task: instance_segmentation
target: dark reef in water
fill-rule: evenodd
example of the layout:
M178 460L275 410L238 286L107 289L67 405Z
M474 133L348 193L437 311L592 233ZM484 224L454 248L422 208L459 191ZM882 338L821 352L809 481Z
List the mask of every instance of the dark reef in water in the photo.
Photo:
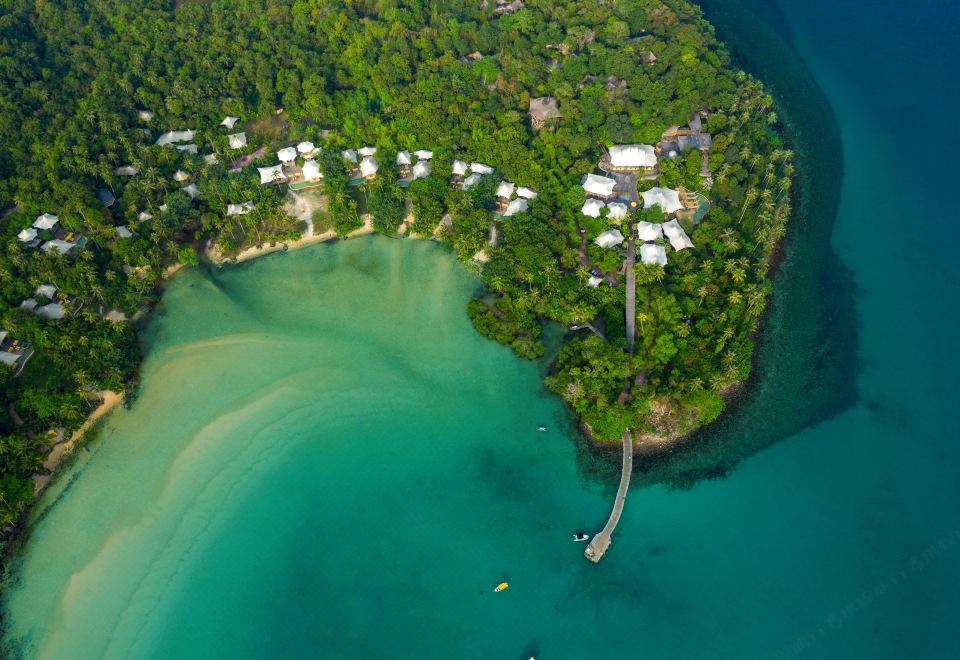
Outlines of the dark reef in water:
M784 246L785 257L774 280L774 293L755 357L753 375L746 389L720 420L663 454L636 461L634 484L642 486L661 482L683 490L702 480L723 477L747 457L847 409L857 400L857 332L854 302L858 292L852 275L832 250L830 242L839 203L843 173L842 143L839 128L829 101L791 44L791 37L777 7L763 1L734 3L717 0L699 2L720 38L726 42L736 64L761 80L772 95L797 166L793 213ZM614 471L599 467L609 459L604 452L586 448L579 452L581 469L587 477L607 481Z

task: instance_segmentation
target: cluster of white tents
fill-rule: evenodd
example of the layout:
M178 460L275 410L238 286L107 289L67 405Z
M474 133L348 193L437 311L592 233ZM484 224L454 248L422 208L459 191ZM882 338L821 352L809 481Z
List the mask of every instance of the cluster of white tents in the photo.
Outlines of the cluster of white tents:
M67 312L64 306L54 300L57 289L53 284L45 284L37 287L34 291L34 296L46 299L52 302L42 305L33 297L24 300L20 305L21 308L30 311L47 320L55 320L63 318Z
M417 150L412 154L408 151L404 150L399 152L396 157L396 164L401 168L401 172L406 171L409 167L409 174L403 178L410 181L428 177L431 173L431 166L430 162L433 157L433 152L428 150Z
M494 173L494 168L485 164L477 162L468 163L458 160L453 161L452 171L453 175L464 177L463 182L463 188L468 189L477 184L482 176Z
M527 187L517 187L514 183L506 181L501 181L496 191L495 196L499 200L498 207L502 211L498 214L503 217L510 217L519 213L527 211L529 207L529 200L536 198L539 194Z
M18 233L17 237L20 242L35 247L39 241L37 240L39 231L47 231L55 229L59 223L58 217L50 213L43 213L36 218L31 227L22 230ZM46 253L55 251L59 254L65 254L76 246L76 242L60 239L53 239L43 243L39 248Z
M306 141L300 143L295 147L291 146L280 149L277 153L277 157L280 163L271 167L258 168L261 184L270 184L286 182L289 178L284 171L284 167L295 167L298 156L304 159L301 169L303 180L307 182L319 181L323 176L318 163L313 159L318 150L312 142Z
M364 147L359 149L346 149L341 152L341 156L348 166L356 166L356 171L361 179L374 179L380 166L374 157L377 151L377 147Z

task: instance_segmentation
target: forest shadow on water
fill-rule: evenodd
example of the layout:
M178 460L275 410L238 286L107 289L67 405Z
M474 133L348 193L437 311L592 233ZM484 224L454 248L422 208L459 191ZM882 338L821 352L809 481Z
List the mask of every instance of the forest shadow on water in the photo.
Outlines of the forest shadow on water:
M792 216L774 281L774 290L757 343L752 376L744 389L718 421L664 453L636 458L632 485L637 488L658 484L686 490L703 480L725 477L743 460L775 444L844 412L858 400L857 377L859 372L856 303L858 289L851 271L845 266L830 245L844 178L841 133L828 99L794 48L786 25L774 3L707 0L699 3L720 37L730 49L734 64L762 80L773 99L797 167ZM600 481L613 493L619 469L619 449L597 448L584 440L578 449L578 468L585 481Z

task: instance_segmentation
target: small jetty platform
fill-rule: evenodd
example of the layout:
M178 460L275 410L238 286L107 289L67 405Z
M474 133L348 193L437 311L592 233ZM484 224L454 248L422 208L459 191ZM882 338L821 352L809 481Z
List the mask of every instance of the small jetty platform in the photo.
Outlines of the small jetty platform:
M629 430L624 430L622 437L623 446L622 467L621 477L613 508L609 518L603 529L592 538L584 553L585 557L596 563L600 562L611 543L611 536L620 520L632 472L633 444Z

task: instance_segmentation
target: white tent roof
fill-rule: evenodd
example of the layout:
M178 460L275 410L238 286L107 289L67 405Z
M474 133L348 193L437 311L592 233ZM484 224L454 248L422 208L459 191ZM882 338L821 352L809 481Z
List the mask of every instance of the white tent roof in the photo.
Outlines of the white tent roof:
M429 161L423 160L424 161L419 161L413 166L412 173L412 177L414 180L427 177L431 174L431 169Z
M241 204L227 204L227 215L230 216L243 215L249 213L254 207L253 202L249 200Z
M483 175L486 174L491 174L494 172L494 168L484 164L475 162L470 164L470 170L474 173Z
M511 201L502 215L505 217L509 217L525 211L528 209L528 201L522 197Z
M301 154L312 154L316 149L315 145L309 141L303 141L297 145L297 151Z
M515 184L507 181L502 181L499 185L496 191L495 196L499 198L510 199L513 195L515 188Z
M66 312L65 308L60 304L56 303L51 303L43 306L39 306L34 310L36 314L42 318L49 320L55 320L63 318L65 316Z
M16 354L5 351L0 351L0 362L7 365L11 367L15 366L20 358L20 356Z
M292 147L287 147L282 149L277 152L278 159L282 162L287 163L293 162L296 158L297 154L296 148Z
M134 166L128 165L126 166L122 166L115 168L114 173L119 176L133 176L137 174L139 170Z
M650 243L645 243L640 246L640 253L641 259L644 264L658 264L664 267L667 263L667 258L665 248L661 245Z
M649 145L632 144L630 145L617 145L609 148L611 166L616 167L652 167L656 165L657 161L655 150L653 146Z
M195 199L196 197L200 195L200 189L193 183L181 188L181 190L187 194L191 199Z
M177 142L187 142L193 140L195 132L192 130L185 130L183 131L169 131L160 135L155 144L159 146L163 146Z
M58 217L49 213L44 213L37 217L33 224L33 227L44 230L51 229L58 223Z
M176 149L184 152L188 152L194 154L198 154L198 149L197 145L193 144L188 144L184 145L175 145Z
M35 295L44 297L52 300L57 290L57 286L50 284L45 284L37 287L34 291Z
M218 158L216 154L208 154L203 156L203 159L206 164L211 165L217 164L219 162Z
M276 166L262 168L258 168L261 184L267 184L287 180L283 172L281 165L274 165Z
M361 156L365 157L369 157L375 155L377 151L377 147L364 147L356 151Z
M26 310L30 311L34 311L39 303L33 298L29 298L22 301L19 307Z
M656 223L652 223L644 221L637 222L638 237L644 241L653 241L662 238L663 234L661 225Z
M228 129L232 129L236 123L240 119L237 117L226 116L219 125L226 127Z
M477 184L481 178L481 174L473 173L468 176L464 179L463 188L467 189Z
M612 230L608 230L600 234L595 241L595 244L603 248L611 248L620 246L625 239L619 230L614 229Z
M75 247L75 243L57 239L46 242L42 245L40 249L47 253L55 250L60 254L65 254Z
M582 214L589 217L598 218L602 209L606 206L601 200L591 198L586 200L581 210Z
M153 117L153 113L149 111L141 110L137 112L138 118L142 121L149 122Z
M178 182L182 182L186 181L190 179L190 174L182 170L177 170L173 176L174 180Z
M679 199L679 195L678 191L667 188L656 187L642 193L645 208L650 208L653 206L659 206L663 212L669 214L683 208L683 206Z
M410 165L412 162L411 153L405 150L398 152L396 159L396 165Z
M587 286L592 288L596 288L599 284L603 282L603 278L596 276L591 276L587 282Z
M303 177L305 181L313 181L323 177L319 164L314 160L310 159L305 161L302 170Z
M519 187L516 192L517 196L523 198L529 199L533 199L537 197L538 193L526 187Z
M452 167L452 173L458 175L465 176L469 167L465 162L458 160L454 160Z
M37 229L31 227L23 230L19 232L17 236L20 242L29 242L35 239L37 235Z
M244 131L234 134L227 135L230 149L239 149L244 147L248 145L247 137Z
M346 161L356 163L358 158L357 151L352 149L342 150L341 154L342 158Z
M674 250L679 251L688 248L693 248L694 245L677 220L671 220L662 224L663 232L669 240Z
M613 195L614 189L616 182L614 179L593 174L587 174L583 181L582 185L584 189L588 194L592 194L604 197L608 197Z
M433 152L428 150L418 150L414 152L418 159L423 160L430 160L433 156Z
M361 176L366 177L374 176L378 170L378 162L370 156L365 156L359 165Z
M130 229L124 226L119 226L115 228L116 235L121 238L131 238L133 234Z
M139 222L143 222L148 221L152 219L152 214L146 211L143 211L139 213L137 218Z
M628 208L626 204L614 202L607 205L609 212L609 217L616 219L623 219L627 217Z

